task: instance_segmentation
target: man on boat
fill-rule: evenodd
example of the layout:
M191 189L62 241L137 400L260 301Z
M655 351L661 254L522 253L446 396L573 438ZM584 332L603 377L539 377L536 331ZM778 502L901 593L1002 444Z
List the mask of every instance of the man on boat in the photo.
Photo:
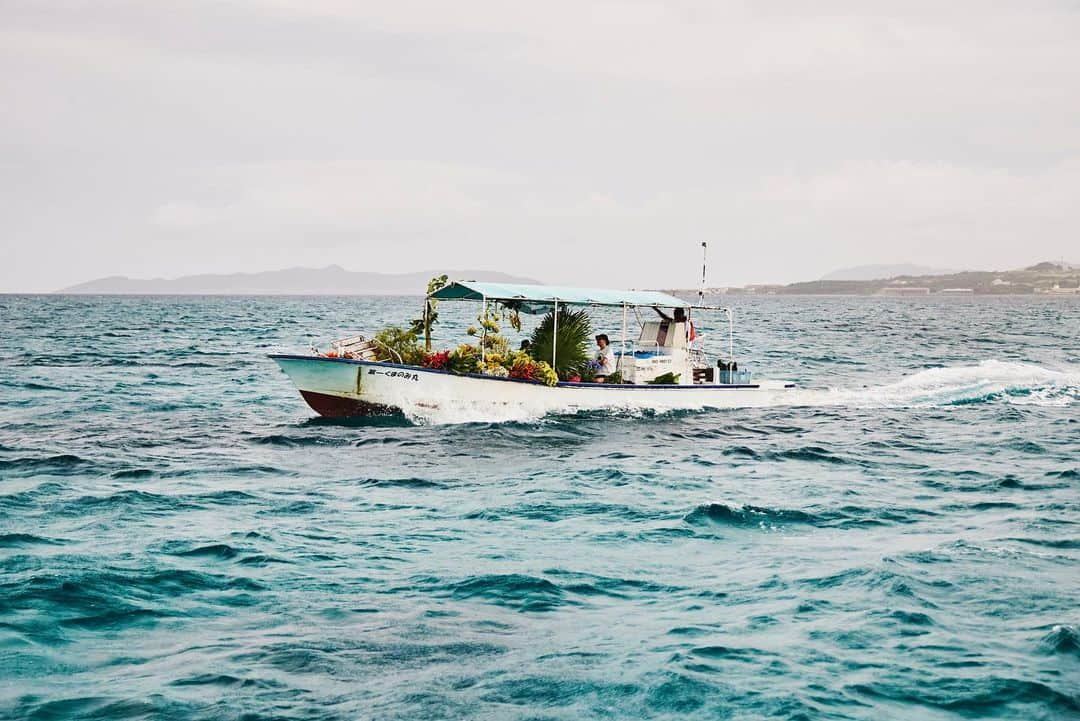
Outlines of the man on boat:
M658 343L665 346L667 339L667 335L670 331L673 323L682 323L686 325L687 341L694 341L697 336L695 327L692 321L690 321L685 309L680 307L675 308L672 316L667 315L664 311L657 307L653 309L661 316L662 320L657 335Z
M595 382L601 383L606 381L607 376L614 374L616 370L616 360L614 352L610 345L609 339L606 334L598 334L595 339L599 350L596 355L595 360L599 367L595 377Z

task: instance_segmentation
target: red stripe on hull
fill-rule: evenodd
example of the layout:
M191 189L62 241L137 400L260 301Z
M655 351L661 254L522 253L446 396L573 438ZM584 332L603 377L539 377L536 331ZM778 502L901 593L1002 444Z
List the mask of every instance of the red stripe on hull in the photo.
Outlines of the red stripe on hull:
M336 396L301 390L300 393L309 406L321 416L335 418L360 417L395 415L401 412L398 409L390 406Z

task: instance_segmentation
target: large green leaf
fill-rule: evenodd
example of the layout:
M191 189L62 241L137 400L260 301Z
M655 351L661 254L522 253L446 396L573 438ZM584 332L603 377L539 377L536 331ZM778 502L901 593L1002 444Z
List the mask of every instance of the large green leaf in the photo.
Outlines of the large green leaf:
M557 345L556 361L554 367L559 377L564 380L575 375L579 375L591 358L590 345L593 339L590 320L585 310L568 310L564 308L559 310L557 330L555 328L555 318L553 310L546 315L532 333L529 353L534 359L552 363L553 347Z

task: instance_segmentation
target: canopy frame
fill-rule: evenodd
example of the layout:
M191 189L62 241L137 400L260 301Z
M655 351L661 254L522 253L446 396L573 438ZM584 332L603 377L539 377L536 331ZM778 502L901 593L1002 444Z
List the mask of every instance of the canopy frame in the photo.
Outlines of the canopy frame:
M542 314L556 304L565 306L681 308L686 309L723 310L723 307L694 303L660 291L625 290L479 282L473 281L453 281L427 295L428 300L450 301L454 300L493 301L528 314Z
M637 308L650 307L660 313L660 308L681 309L688 312L694 310L719 311L726 313L728 322L728 362L734 361L733 335L734 320L732 307L703 304L703 294L699 294L699 302L693 303L663 292L580 288L519 284L485 283L473 281L453 281L429 294L425 297L425 318L428 308L428 303L433 300L450 301L476 301L481 302L485 318L489 301L513 310L535 315L554 310L554 334L557 339L559 306L594 307L617 307L622 309L622 344L624 352L627 339L627 310L633 308L640 323ZM557 343L552 344L552 368L557 365ZM484 337L481 341L481 362L486 358Z

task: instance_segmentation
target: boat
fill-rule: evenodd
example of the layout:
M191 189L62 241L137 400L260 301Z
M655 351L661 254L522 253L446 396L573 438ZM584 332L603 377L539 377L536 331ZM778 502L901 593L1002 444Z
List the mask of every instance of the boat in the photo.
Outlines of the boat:
M273 354L269 356L291 380L309 406L321 416L341 418L400 414L415 420L451 416L468 419L509 418L525 415L605 410L662 411L681 409L717 409L777 405L796 386L790 382L753 379L750 371L739 368L733 357L733 313L730 308L705 305L701 293L696 304L662 292L496 283L461 280L447 282L426 295L424 320L439 301L470 301L482 304L484 316L492 309L529 314L551 314L557 327L559 315L569 309L613 308L622 310L622 337L614 353L618 371L608 382L588 382L569 377L546 384L537 380L476 372L456 373L444 368L405 363L401 357L380 358L376 341L357 335L335 342L327 353ZM709 311L727 314L727 357L712 363L694 326L694 319ZM551 366L555 368L559 350L553 342Z

